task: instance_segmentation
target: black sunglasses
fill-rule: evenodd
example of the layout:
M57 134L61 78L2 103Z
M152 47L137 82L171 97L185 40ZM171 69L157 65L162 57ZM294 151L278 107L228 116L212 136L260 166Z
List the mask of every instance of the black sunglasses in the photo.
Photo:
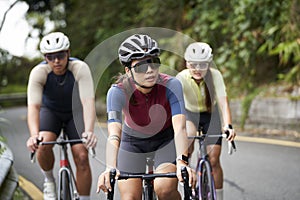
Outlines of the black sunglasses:
M133 66L130 68L134 68L135 72L138 73L146 73L148 69L149 65L152 69L157 69L159 68L161 63L159 58L157 57L153 57L155 58L150 58L139 62L137 63Z
M48 61L52 62L57 58L59 60L61 60L65 58L67 54L67 51L61 51L61 52L46 54L45 56Z

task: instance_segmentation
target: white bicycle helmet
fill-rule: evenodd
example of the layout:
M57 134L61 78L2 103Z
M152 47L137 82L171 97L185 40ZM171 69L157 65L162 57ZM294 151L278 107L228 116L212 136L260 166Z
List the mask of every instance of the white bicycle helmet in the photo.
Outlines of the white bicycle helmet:
M136 34L127 38L120 46L118 51L119 59L122 64L125 64L130 62L134 59L139 59L143 58L147 56L159 56L160 54L160 50L156 41L147 35L140 34Z
M186 49L184 56L184 57L186 61L203 62L211 62L213 58L212 50L210 46L206 43L199 42L195 42L195 43L190 44Z
M68 37L63 34L64 33L58 32L53 32L43 37L40 43L40 52L44 54L57 52L70 49L69 48L70 44Z

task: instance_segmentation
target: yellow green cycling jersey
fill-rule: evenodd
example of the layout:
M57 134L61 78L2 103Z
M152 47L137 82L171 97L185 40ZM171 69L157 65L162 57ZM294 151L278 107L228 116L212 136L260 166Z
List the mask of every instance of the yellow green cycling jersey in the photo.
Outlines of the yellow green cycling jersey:
M205 104L205 84L203 80L200 84L197 84L195 80L192 77L189 71L189 69L186 69L177 74L176 78L178 78L182 84L184 97L185 104L185 108L189 111L194 112L204 112L208 111ZM213 68L209 68L210 72L211 71L215 93L216 99L227 96L226 89L223 78L219 70ZM216 102L212 102L213 106Z

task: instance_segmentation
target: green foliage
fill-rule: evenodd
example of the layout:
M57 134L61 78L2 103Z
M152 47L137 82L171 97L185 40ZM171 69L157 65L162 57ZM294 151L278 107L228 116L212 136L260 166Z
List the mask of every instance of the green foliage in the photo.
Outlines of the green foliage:
M249 93L243 100L242 103L242 113L240 125L241 129L244 129L244 127L246 123L246 121L248 117L248 115L252 102L259 93L262 90L258 89L256 89L250 92Z
M4 126L7 125L8 121L4 118L0 117L0 140L1 142L5 142L6 140L2 135L2 131ZM5 147L2 147L0 142L0 155L6 150ZM3 112L1 106L0 109L0 113L1 113Z
M0 145L0 157L6 149L6 148L1 146L1 142ZM0 137L0 141L3 142L5 141L5 137L4 139L1 135Z
M258 1L254 0L225 0L221 1L209 0L181 0L177 1L169 0L162 1L158 0L149 1L145 0L136 1L132 0L121 1L117 0L92 0L88 1L70 0L25 0L29 5L29 11L27 17L34 30L38 30L40 39L47 31L45 23L50 20L54 23L54 29L65 32L70 37L72 54L74 56L83 59L99 44L114 35L133 28L146 27L160 27L172 29L185 34L197 41L207 42L213 47L214 61L222 72L229 88L230 96L246 96L263 84L279 81L283 81L292 84L300 84L300 13L300 7L299 0L279 0L275 1L271 0ZM32 68L32 64L25 60L14 58L1 52L1 62L0 77L2 81L7 79L9 83L17 81L24 85L27 79L21 76L28 76L28 69L23 68L24 63ZM181 70L184 65L182 57L165 51L162 55L162 62L176 70ZM116 60L101 78L101 85L108 87L112 77L123 69ZM175 36L168 41L174 41L174 48L180 48ZM102 88L98 95L105 95L106 88ZM12 77L11 72L17 72ZM167 41L158 41L162 43ZM22 62L22 71L20 66Z
M25 92L26 90L27 84L29 76L30 71L33 67L35 65L39 62L41 61L37 60L30 60L26 58L22 58L13 56L8 54L8 52L4 50L0 50L0 83L0 93L4 93Z
M299 82L299 74L300 52L299 38L299 27L295 20L297 16L299 20L299 5L296 4L296 0L290 1L286 1L282 0L278 1L268 0L263 1L249 0L235 0L218 2L211 0L199 0L195 1L188 1L185 18L190 25L185 31L197 40L210 43L214 49L215 61L221 68L227 81L233 86L238 86L240 90L250 91L254 88L263 83L277 80L278 73L289 71L289 73L281 73L283 79L287 81Z

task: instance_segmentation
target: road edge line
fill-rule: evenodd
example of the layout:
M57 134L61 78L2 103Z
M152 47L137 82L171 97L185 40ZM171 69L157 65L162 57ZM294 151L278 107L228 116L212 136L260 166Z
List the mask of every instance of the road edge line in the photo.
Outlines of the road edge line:
M23 177L24 176L19 175L19 185L23 191L25 191L28 196L33 200L39 200L43 199L43 194L34 184Z
M264 138L255 137L243 136L236 136L235 140L240 141L250 142L259 143L270 144L284 146L295 147L300 148L300 143L298 142L288 141L284 140L280 140Z

